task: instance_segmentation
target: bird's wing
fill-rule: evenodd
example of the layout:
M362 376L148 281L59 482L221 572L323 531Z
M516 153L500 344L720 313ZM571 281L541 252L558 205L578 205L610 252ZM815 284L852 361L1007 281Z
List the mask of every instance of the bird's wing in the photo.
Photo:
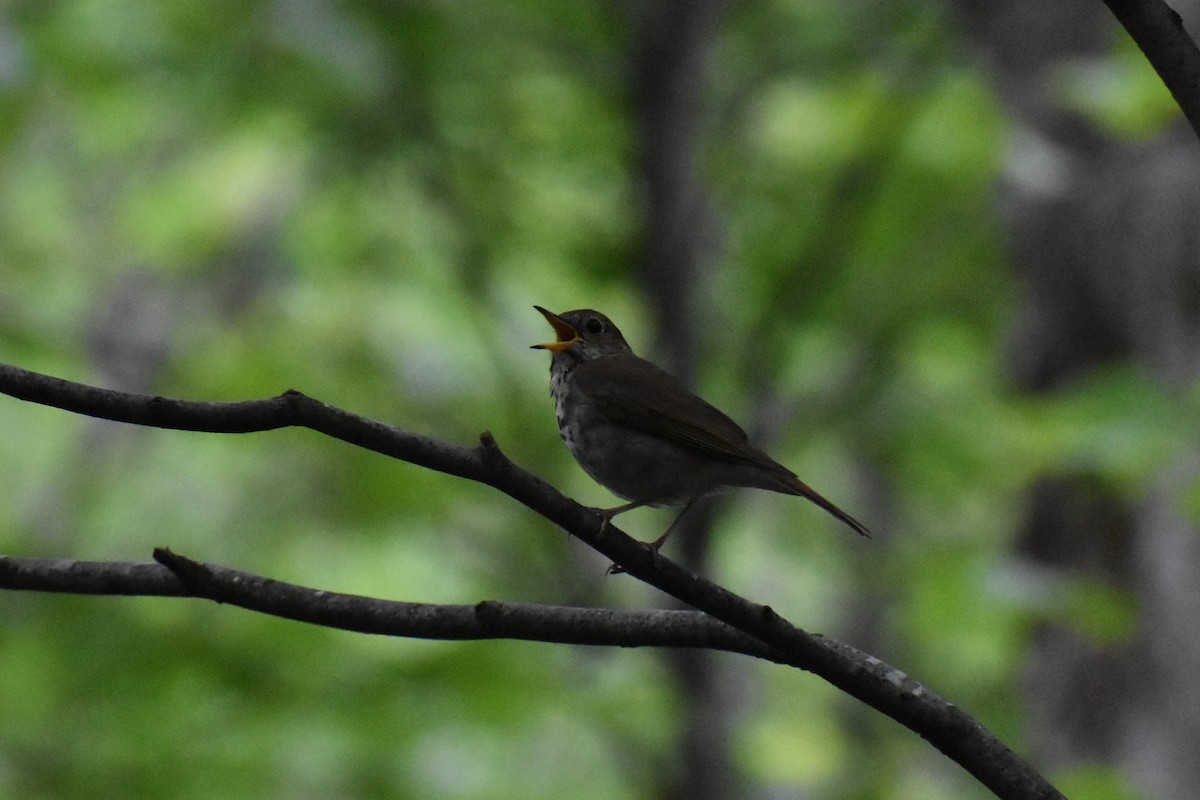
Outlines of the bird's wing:
M779 478L780 485L773 490L804 496L864 536L870 537L868 528L801 481L789 470L750 444L744 430L726 415L689 391L674 377L650 363L631 354L616 354L575 366L576 385L601 414L611 421L713 457L756 464ZM605 365L601 370L594 369L599 363Z
M786 470L749 443L746 434L738 424L714 407L686 389L678 379L650 363L631 354L618 354L577 365L575 378L578 387L599 412L611 421L711 456L735 461L747 460L768 468Z

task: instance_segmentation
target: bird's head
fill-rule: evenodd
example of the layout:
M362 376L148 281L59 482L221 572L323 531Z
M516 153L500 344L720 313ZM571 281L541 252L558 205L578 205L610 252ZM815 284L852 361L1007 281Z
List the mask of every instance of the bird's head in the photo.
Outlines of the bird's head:
M604 315L594 310L582 309L555 314L539 306L534 306L547 320L556 333L556 341L533 345L532 349L545 349L556 355L562 354L583 361L596 359L607 355L632 352L619 329Z

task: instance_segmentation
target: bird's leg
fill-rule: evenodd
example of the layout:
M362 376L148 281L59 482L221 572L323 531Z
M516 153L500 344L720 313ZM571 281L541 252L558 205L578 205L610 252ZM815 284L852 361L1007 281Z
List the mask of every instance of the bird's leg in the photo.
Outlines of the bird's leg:
M609 509L595 509L602 519L602 525L597 535L603 535L607 528L612 518L626 511L645 506L651 504L652 501L645 500L631 502ZM625 570L614 562L606 571L607 575L624 574Z
M699 496L693 498L686 503L675 519L663 534L652 543L645 543L656 555L667 539L687 513L700 498Z
M685 515L701 497L696 497L689 500L662 536L650 543L641 543L649 548L654 559L656 571L660 555L660 549L673 531ZM608 575L622 574L626 571L617 564L612 564L607 571ZM615 511L614 515L637 505L639 504L629 504L629 506L624 506Z
M690 500L684 505L683 510L679 512L679 516L669 525L664 533L652 542L641 542L657 554L664 543L681 521L687 516L692 506L696 505L696 501L705 496L702 494Z
M627 511L647 505L650 502L642 500L628 503L609 509L595 509L602 519L602 524L599 533L600 536L605 532L612 518Z

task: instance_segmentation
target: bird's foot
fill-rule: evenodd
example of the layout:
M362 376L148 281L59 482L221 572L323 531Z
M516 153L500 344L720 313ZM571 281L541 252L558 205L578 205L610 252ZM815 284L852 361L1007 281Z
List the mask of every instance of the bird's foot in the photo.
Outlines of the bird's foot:
M607 509L599 508L592 509L601 519L601 525L597 533L597 539L604 536L610 525L612 518L624 512L650 504L651 501L642 500L633 501L623 505ZM619 564L613 563L606 571L606 575L614 575L623 574L627 571ZM655 561L655 570L657 570L658 558L657 548L661 545L661 539L652 544L648 545L654 551Z
M662 544L661 540L652 543L638 542L648 549L652 558L652 565L651 572L657 572L660 566L662 558L659 550ZM611 575L626 574L627 570L617 563L613 563L607 568L605 575Z

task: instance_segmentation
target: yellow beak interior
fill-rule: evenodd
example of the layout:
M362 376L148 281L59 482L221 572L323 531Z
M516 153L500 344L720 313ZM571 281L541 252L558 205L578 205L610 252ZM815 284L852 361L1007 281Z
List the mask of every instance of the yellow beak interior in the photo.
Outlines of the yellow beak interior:
M557 337L555 342L531 345L532 349L543 349L555 352L566 350L578 342L579 338L577 331L570 325L553 313L539 306L533 307L541 313L553 328Z

